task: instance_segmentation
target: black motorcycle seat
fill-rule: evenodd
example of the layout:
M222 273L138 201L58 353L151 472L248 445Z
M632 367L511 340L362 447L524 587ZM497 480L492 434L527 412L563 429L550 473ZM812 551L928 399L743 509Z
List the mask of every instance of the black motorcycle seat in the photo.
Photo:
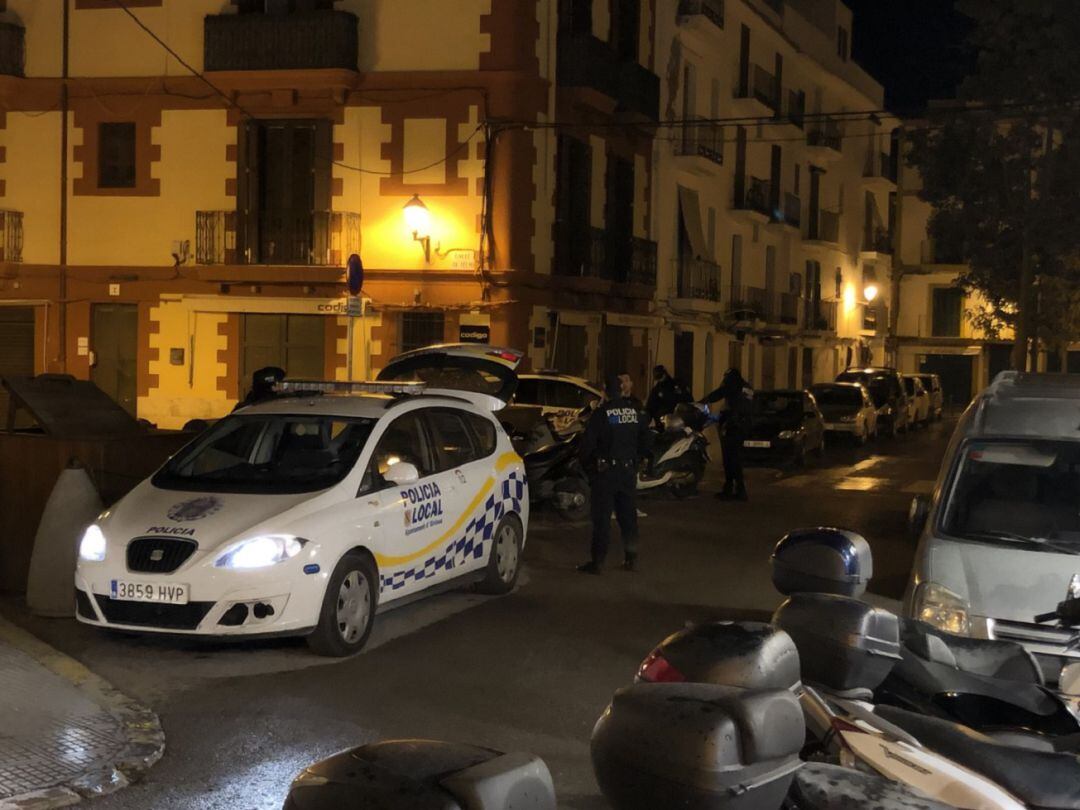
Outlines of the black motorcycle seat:
M910 733L928 748L991 780L1028 806L1061 810L1080 810L1080 761L1073 755L1030 750L1006 745L962 725L888 706L880 706L875 710L881 717Z
M1042 672L1032 654L1021 645L1013 642L988 639L970 638L943 632L923 622L907 620L902 623L902 645L919 657L963 671L992 678L1044 685Z

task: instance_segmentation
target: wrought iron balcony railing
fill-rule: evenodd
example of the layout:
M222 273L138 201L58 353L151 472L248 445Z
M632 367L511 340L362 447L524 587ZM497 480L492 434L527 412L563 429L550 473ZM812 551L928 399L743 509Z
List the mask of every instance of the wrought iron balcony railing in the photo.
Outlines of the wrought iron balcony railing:
M557 84L563 87L586 87L599 91L615 101L618 109L638 114L652 121L659 120L660 77L634 61L624 60L606 43L589 33L570 31L559 32L557 44Z
M0 236L2 236L2 243L0 243L0 262L22 262L23 240L23 215L22 211L6 210L0 210Z
M681 137L675 140L675 150L677 154L687 156L701 156L717 164L723 165L723 129L720 125L706 121L701 120L682 125Z
M751 176L747 178L745 188L741 199L735 199L735 209L753 211L771 217L773 213L769 205L770 185L769 181Z
M697 15L703 16L719 28L724 29L724 0L680 0L677 14L681 17L689 17Z
M811 331L828 332L835 332L837 327L837 301L824 301L816 299L805 299L804 312L804 328Z
M318 211L285 218L267 218L261 234L246 233L243 219L234 211L196 211L196 262L202 264L246 265L259 264L325 266L344 266L348 256L360 250L360 215L354 212Z
M765 289L751 286L740 285L732 287L730 300L727 307L728 314L737 320L744 321L765 319L768 309L768 295Z
M679 298L719 301L721 296L721 267L714 262L705 259L693 257L684 257L677 261L677 289Z
M359 51L358 19L354 14L340 10L320 10L311 12L231 14L211 15L204 18L204 64L207 71L281 70L337 68L357 71Z
M864 234L864 241L863 252L872 252L892 255L893 251L893 243L892 234L888 229L882 228L877 228L872 231L869 231Z

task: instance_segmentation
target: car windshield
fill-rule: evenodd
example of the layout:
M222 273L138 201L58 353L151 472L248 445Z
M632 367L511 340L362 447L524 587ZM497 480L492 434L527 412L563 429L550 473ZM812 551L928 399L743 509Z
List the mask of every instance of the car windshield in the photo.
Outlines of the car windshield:
M178 453L153 478L151 483L160 488L197 491L278 494L310 492L328 488L342 480L354 466L376 420L314 415L275 415L239 415L227 417Z
M794 394L766 393L755 393L752 401L754 416L770 418L801 419L803 408L802 395Z
M1080 553L1080 442L1010 439L997 441L976 441L969 443L963 451L943 514L943 530L951 536L987 542L1014 545L1019 543L1056 551Z
M814 395L821 409L832 408L840 408L859 409L862 404L862 393L856 388L836 386L838 387L822 387L813 389Z
M844 372L837 377L838 381L860 383L866 386L877 408L884 406L889 400L892 393L892 385L896 382L888 374L880 373L852 372Z

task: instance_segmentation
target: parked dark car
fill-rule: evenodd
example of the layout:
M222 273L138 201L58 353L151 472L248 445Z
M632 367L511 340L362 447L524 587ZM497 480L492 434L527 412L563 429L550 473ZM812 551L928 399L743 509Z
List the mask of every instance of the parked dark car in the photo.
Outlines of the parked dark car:
M744 442L744 457L748 463L779 463L790 462L800 466L804 464L809 454L821 455L824 449L825 433L824 419L812 394L805 390L773 390L754 393L752 425L749 437Z
M906 388L899 372L895 368L881 367L868 367L864 368L849 368L837 376L837 382L851 382L863 384L869 392L877 409L878 433L893 436L907 431L909 406Z

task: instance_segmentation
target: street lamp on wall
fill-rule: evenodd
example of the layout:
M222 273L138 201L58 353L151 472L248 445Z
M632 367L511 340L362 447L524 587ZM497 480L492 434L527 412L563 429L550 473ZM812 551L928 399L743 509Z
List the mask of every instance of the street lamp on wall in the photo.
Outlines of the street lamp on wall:
M864 287L864 295L867 302L872 304L879 294L879 290L876 283L870 282Z
M412 232L412 237L414 241L420 242L423 249L426 262L430 263L431 257L430 234L430 212L417 193L403 206L403 212L408 229Z

